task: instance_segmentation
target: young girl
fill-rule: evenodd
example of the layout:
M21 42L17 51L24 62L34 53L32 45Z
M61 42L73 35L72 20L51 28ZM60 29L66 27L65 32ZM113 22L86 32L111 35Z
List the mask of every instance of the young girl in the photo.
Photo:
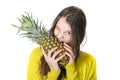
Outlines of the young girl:
M69 6L61 11L55 19L53 23L52 27L50 30L50 34L53 36L57 37L60 41L64 43L64 47L67 51L65 54L56 58L57 54L58 54L62 51L60 50L56 51L57 47L53 48L50 50L49 50L48 54L46 54L42 46L35 48L32 52L30 56L27 75L27 80L97 80L96 71L96 62L94 57L88 53L81 50L80 46L84 38L86 31L86 18L84 13L80 8L73 6ZM69 62L63 67L59 67L58 63L66 54L69 58ZM40 59L43 57L44 55L44 59ZM52 53L56 53L54 54L52 56Z

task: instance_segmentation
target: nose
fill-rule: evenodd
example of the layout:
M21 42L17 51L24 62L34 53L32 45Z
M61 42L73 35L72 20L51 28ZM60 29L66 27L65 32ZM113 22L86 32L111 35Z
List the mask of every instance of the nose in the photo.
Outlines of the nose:
M60 41L64 42L64 34L63 33L59 33L57 37Z

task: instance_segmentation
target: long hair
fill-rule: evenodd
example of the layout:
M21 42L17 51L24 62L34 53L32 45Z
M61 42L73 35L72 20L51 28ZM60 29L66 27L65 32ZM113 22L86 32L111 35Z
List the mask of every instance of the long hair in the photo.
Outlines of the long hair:
M66 19L66 20L71 27L72 33L73 42L71 43L73 43L72 46L71 46L75 55L75 63L78 58L80 54L80 46L84 38L86 31L86 17L83 11L79 8L74 6L69 6L71 7L68 7L62 10L57 16L53 22L52 27L50 30L50 34L51 36L55 36L54 34L54 30L56 26L57 23L61 17L65 17ZM48 71L50 70L44 59L42 59L41 70L41 75L47 75ZM62 68L61 71L61 73L58 79L60 80L62 76L62 74L65 74L66 72L64 68Z

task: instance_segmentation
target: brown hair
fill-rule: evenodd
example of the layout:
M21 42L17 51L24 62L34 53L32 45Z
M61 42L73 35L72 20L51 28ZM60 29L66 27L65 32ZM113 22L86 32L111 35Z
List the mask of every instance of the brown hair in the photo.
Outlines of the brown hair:
M50 35L54 36L54 30L58 21L61 17L65 17L66 19L66 20L71 27L73 40L72 44L73 43L71 47L73 48L73 51L75 55L75 61L76 61L80 54L80 46L84 38L86 31L86 17L83 11L79 8L74 6L69 6L71 7L68 7L62 10L57 16L53 22L52 28L50 30ZM44 59L42 59L41 70L41 74L42 76L47 75L47 74L50 69L49 69L48 65L45 64L47 64ZM65 74L65 69L60 70ZM62 76L60 74L59 78L60 80Z

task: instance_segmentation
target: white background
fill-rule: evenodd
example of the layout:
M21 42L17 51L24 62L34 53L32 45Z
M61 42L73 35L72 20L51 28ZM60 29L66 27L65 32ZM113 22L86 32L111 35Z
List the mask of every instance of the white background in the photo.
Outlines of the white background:
M25 11L29 12L33 14L34 18L39 18L39 20L43 20L43 23L46 24L48 29L49 29L54 19L61 10L66 7L69 6L73 5L82 8L86 15L87 19L87 37L88 35L87 41L85 45L82 49L90 53L96 58L97 64L97 72L98 80L120 80L119 74L120 72L120 55L119 57L120 51L119 52L120 44L120 29L119 31L120 23L120 6L119 0L0 0L0 80L26 80L26 72L30 53L34 48L38 46L39 45L34 44L26 38L22 38L17 35L16 36L17 31L18 30L11 26L11 24L19 24L17 17L20 18L21 16Z

